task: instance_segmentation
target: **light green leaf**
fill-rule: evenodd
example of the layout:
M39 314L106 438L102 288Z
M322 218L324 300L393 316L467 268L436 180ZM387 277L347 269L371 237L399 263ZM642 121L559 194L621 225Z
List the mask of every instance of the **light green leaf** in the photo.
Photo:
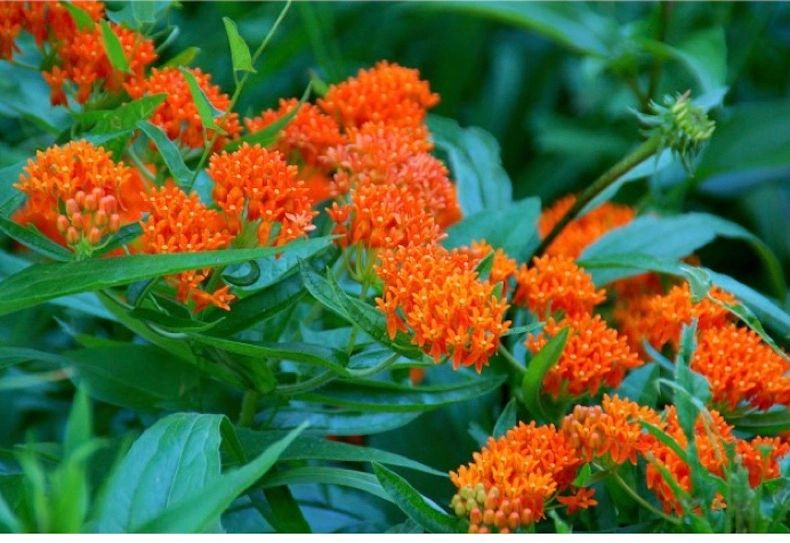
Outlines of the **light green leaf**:
M75 5L70 1L61 3L69 12L77 26L78 30L82 31L89 30L93 30L94 26L94 22L88 13L81 8Z
M210 101L200 87L193 73L186 69L182 68L181 71L187 83L194 102L199 114L204 129L211 129L223 134L225 133L217 124L215 120L226 112L219 111Z
M164 63L163 67L171 67L186 66L190 65L197 55L200 53L201 49L197 47L188 47L177 54L166 62Z
M532 416L548 420L541 401L541 390L545 375L559 360L568 338L569 332L568 328L564 328L558 334L549 340L546 345L528 362L522 384L524 401Z
M160 128L146 121L143 121L138 124L138 128L155 144L177 185L184 189L189 188L194 173L187 167L181 154L178 148L167 136Z
M123 48L118 37L113 31L109 24L106 20L100 20L100 25L102 32L105 51L112 66L117 70L127 73L131 73L129 64L124 54Z
M252 65L250 51L248 45L239 33L236 25L234 21L227 17L223 17L223 21L227 36L231 52L232 60L232 64L234 71L239 71L254 72L256 71Z
M78 117L81 122L96 122L95 126L90 130L90 134L116 134L134 130L141 121L147 120L166 99L167 94L161 93L143 97L121 105L112 110L96 110L83 113Z
M63 445L64 455L67 458L72 456L84 445L91 439L92 433L92 417L90 401L86 389L81 387L77 389L69 416L66 423L64 441Z

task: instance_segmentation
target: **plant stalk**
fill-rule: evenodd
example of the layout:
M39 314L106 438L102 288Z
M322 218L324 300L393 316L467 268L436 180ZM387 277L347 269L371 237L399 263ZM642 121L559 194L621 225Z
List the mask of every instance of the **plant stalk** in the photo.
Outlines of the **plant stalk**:
M259 397L259 392L249 389L244 392L239 417L239 426L244 427L252 427L257 410L257 404Z

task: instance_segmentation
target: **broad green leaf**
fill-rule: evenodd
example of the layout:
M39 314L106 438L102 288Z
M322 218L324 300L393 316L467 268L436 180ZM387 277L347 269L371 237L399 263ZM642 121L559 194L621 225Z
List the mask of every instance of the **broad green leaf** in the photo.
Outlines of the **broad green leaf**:
M358 379L353 381L335 381L317 390L300 395L302 399L325 404L366 410L370 412L379 411L408 412L429 410L453 403L477 398L498 388L504 380L504 376L486 377L478 376L463 382L437 386L415 387L401 385L387 382Z
M166 99L167 94L161 93L143 97L121 105L112 110L90 111L83 114L78 118L84 122L93 122L97 123L90 129L90 134L103 134L107 133L114 134L133 130L138 127L139 123L147 120Z
M124 53L123 48L118 37L114 32L106 20L100 20L100 25L102 33L105 51L112 66L117 70L127 73L131 73L129 65Z
M109 478L93 529L98 532L111 533L136 531L175 506L201 494L207 486L219 480L221 468L220 451L222 415L179 413L161 419L142 434L134 443L122 461ZM206 527L217 520L208 519Z
M194 403L195 388L200 377L193 367L157 348L149 345L123 344L119 345L94 347L68 352L64 356L73 363L80 381L86 386L91 396L99 400L112 404L139 410L150 411L161 407L190 405Z
M202 50L197 47L188 47L177 54L166 62L164 63L163 67L169 67L188 66Z
M236 25L234 21L227 17L223 17L223 21L227 36L231 52L233 71L256 72L252 64L250 51L248 45L239 33Z
M53 241L40 232L35 226L31 225L24 226L2 216L0 216L0 231L38 253L49 258L62 262L72 260L74 255L71 251Z
M617 394L621 397L628 398L642 405L653 407L655 408L658 398L658 391L655 385L655 381L658 377L659 373L659 366L656 364L646 364L641 367L629 371L618 388Z
M508 430L516 426L518 422L517 415L517 402L515 398L512 398L507 404L498 418L493 430L493 437L500 437L506 434Z
M403 467L442 477L446 476L445 472L438 471L401 455L377 449L329 440L323 437L318 437L303 435L296 439L281 455L281 459L298 461L307 460L320 460L336 462L376 462L383 464ZM251 456L257 455L262 450L285 435L284 431L254 431L240 427L237 432L240 441L246 453Z
M181 71L187 83L194 102L199 114L204 129L211 129L223 134L224 132L217 124L215 119L226 113L216 109L200 87L193 73L186 69L182 68Z
M425 498L402 477L378 463L373 463L373 469L376 477L384 490L392 500L409 518L423 527L426 531L434 533L458 533L460 526L460 521L441 511L427 502Z
M485 131L477 127L461 128L454 120L430 115L428 122L436 147L446 153L456 184L459 202L464 215L471 215L486 209L491 210L501 210L506 208L512 203L512 184L501 163L499 146L495 138Z
M244 143L252 145L258 144L265 148L276 142L281 131L289 125L291 121L295 118L303 104L307 101L312 90L313 84L311 80L296 106L287 113L262 129L258 131L233 140L226 145L225 149L231 151L235 150Z
M218 478L203 486L199 491L184 499L141 527L138 531L150 533L194 533L204 531L218 521L222 513L231 505L234 500L268 471L275 463L283 452L307 425L303 424L298 428L290 432L286 437L267 448L262 454L241 468L224 473Z
M79 31L93 30L94 26L94 22L88 13L83 9L77 6L70 1L61 3L68 10Z
M62 296L127 284L146 279L193 269L210 268L228 265L288 251L290 247L298 247L301 242L297 241L287 246L276 248L236 249L195 253L121 256L113 258L53 264L34 264L0 282L0 315L42 303Z
M547 421L547 417L541 401L541 391L544 378L547 372L558 362L563 351L569 335L569 329L565 328L549 340L546 345L528 362L522 384L524 401L532 417L540 417Z
M265 489L283 485L312 484L324 484L344 486L354 488L388 501L392 501L388 494L383 490L378 480L374 475L367 473L343 468L320 466L306 466L291 468L271 475L265 478L261 484Z
M348 436L353 435L370 435L390 431L407 425L419 416L419 412L362 412L343 410L325 411L314 405L308 405L303 411L292 408L279 409L271 414L273 427L282 428L293 428L303 421L309 421L312 430L325 435Z
M177 185L185 189L189 187L194 173L187 167L181 154L178 148L167 136L160 128L146 121L143 121L138 124L138 128L155 144Z
M485 240L495 248L501 248L512 257L520 261L527 260L539 243L539 236L537 230L537 221L540 214L540 201L536 198L529 198L506 205L503 209L485 209L466 217L459 222L451 226L447 231L447 237L443 242L446 247L451 248L468 246L472 241Z

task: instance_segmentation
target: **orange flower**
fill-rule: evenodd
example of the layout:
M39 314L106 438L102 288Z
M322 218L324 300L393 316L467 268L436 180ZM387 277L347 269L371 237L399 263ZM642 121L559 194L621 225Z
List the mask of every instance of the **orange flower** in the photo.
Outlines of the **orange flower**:
M601 406L575 406L572 412L563 419L561 430L577 451L579 457L585 464L601 458L617 465L630 461L634 465L637 461L637 454L644 454L651 447L655 440L652 435L645 433L639 421L644 421L661 427L661 417L652 409L639 405L632 401L614 396L604 395Z
M0 3L0 58L7 60L12 60L14 52L19 50L15 43L16 38L23 28L25 21L24 5L20 2L10 2L4 1Z
M26 23L25 27L33 36L39 47L48 39L55 43L66 40L72 36L77 31L77 27L69 11L61 2L53 1L18 2L24 5ZM104 3L96 1L74 1L73 5L86 12L93 21L97 22L103 18L105 13Z
M757 334L748 328L737 327L734 323L716 327L708 327L702 330L698 337L698 345L692 357L690 367L707 378L709 382L714 402L731 410L735 409L740 402L746 402L759 409L767 409L776 404L790 407L790 363L761 340Z
M586 394L594 396L602 385L612 388L618 386L624 377L626 372L643 364L642 360L629 348L626 338L608 326L599 315L578 315L573 317L567 317L559 322L550 317L546 323L542 332L537 335L528 335L526 344L531 353L537 353L548 341L547 336L556 336L565 326L570 329L566 345L557 364L547 372L543 384L546 391L556 398L567 393L574 397Z
M586 247L611 230L624 225L632 221L635 215L634 210L629 207L607 202L580 218L571 221L555 239L547 249L545 254L566 256L574 259L578 258ZM543 212L539 221L538 226L541 237L546 237L553 228L565 214L572 207L576 200L576 196L570 195L560 199L552 206Z
M374 68L360 70L356 76L330 87L325 97L317 101L320 107L339 121L345 127L359 127L369 121L384 121L391 126L416 126L422 124L427 109L437 105L440 96L431 92L428 83L420 79L418 70L405 68L393 63L382 61L376 64Z
M334 119L324 113L316 105L305 103L299 107L298 112L278 135L276 147L290 163L299 165L300 177L308 183L313 201L321 201L331 196L332 182L327 168L322 159L328 148L342 145L344 140ZM263 112L258 117L245 119L245 125L250 132L259 132L291 112L300 103L295 99L285 100L281 98L278 110L270 109Z
M528 425L520 423L498 439L490 438L486 446L479 452L474 453L473 462L450 473L450 479L458 490L450 505L459 516L469 516L471 533L494 531L505 533L527 526L541 519L544 515L544 505L557 491L567 488L575 477L580 462L573 448L562 433L557 431L553 425L538 426L533 422Z
M732 317L726 309L706 298L695 305L692 301L690 289L686 282L673 287L666 295L655 295L634 299L627 307L616 312L615 317L620 321L622 330L630 339L633 345L640 345L644 338L659 351L668 343L676 348L678 344L682 327L691 323L694 318L698 319L698 330L701 331L726 324ZM710 290L710 296L729 303L735 303L735 297L715 287Z
M396 185L408 187L412 190L419 193L422 198L426 200L428 209L432 212L437 224L444 229L459 221L462 215L458 201L456 187L450 180L448 171L444 164L435 157L427 153L419 153L410 157L395 172L390 182Z
M185 146L191 148L201 148L204 144L204 128L185 77L177 66L159 69L154 68L148 78L138 78L126 83L125 87L130 96L136 99L146 95L164 93L168 96L151 117L151 122L161 127L171 139L178 140ZM189 68L199 86L210 102L217 109L227 113L216 122L227 134L218 138L214 148L222 148L228 140L237 137L240 131L238 116L235 112L228 112L230 105L230 98L216 85L211 84L211 75L202 72L199 68ZM207 130L207 141L214 135L212 130Z
M389 334L394 338L398 330L407 331L413 335L412 341L438 362L442 356L452 357L454 367L474 365L479 373L497 349L501 335L509 329L510 321L503 321L508 306L505 300L495 294L493 284L480 281L475 271L469 264L468 256L449 251L439 246L411 245L381 252L376 272L384 284L382 296L376 300L379 309L386 315Z
M488 281L494 284L500 283L504 283L510 278L515 276L517 269L517 264L515 259L510 258L504 250L500 248L495 250L491 245L484 240L473 241L469 247L463 247L458 249L459 252L463 252L468 254L472 260L470 264L475 268L490 254L494 253L493 260L489 274Z
M595 289L591 276L577 265L571 258L560 256L544 256L534 258L531 268L524 265L519 269L516 277L518 285L514 298L514 303L525 306L541 318L561 310L567 315L577 315L590 313L594 306L605 300L605 291Z
M138 220L141 212L141 202L138 195L143 189L142 181L136 171L121 163L114 162L109 152L84 140L77 140L61 146L54 146L39 152L28 163L15 186L27 195L27 202L13 217L19 224L31 224L59 243L74 245L85 239L93 246L106 234L116 230L121 224Z
M557 501L566 506L568 515L572 515L579 510L587 509L598 504L598 503L593 497L596 491L592 488L574 488L572 494L565 496L558 496Z
M755 487L765 480L773 479L781 476L779 460L790 452L790 444L778 437L756 437L750 441L738 440L736 447L736 452L742 463L749 473L750 486Z
M257 227L258 242L263 246L274 245L278 246L303 236L316 227L311 222L317 212L313 211L308 191L303 182L297 179L297 167L286 164L279 151L270 151L257 145L251 146L245 143L234 153L224 152L211 156L208 172L215 182L213 193L214 199L227 215L232 227L237 230L246 222L260 221ZM275 232L275 225L279 225L279 230Z
M221 249L230 246L233 236L223 216L216 211L209 209L200 202L197 194L193 193L188 195L172 183L168 183L164 186L153 190L146 196L149 216L141 222L143 233L141 240L144 252L154 254L196 252ZM228 292L229 286L223 286L211 292L205 291L202 285L212 271L208 269L187 271L167 278L169 282L175 286L177 299L183 303L191 301L195 302L195 310L199 311L211 304L229 311L229 303L235 297Z

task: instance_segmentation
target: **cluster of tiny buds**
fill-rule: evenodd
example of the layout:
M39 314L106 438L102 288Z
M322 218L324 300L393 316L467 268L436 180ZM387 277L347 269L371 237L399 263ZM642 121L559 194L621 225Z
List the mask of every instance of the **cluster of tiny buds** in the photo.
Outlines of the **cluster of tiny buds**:
M497 487L491 487L487 492L482 482L473 487L469 486L461 488L457 494L452 498L451 507L458 517L468 517L470 522L469 533L490 533L494 530L498 533L510 533L521 526L532 524L536 519L532 509L528 507L522 507L520 503L502 497Z
M95 188L90 192L78 191L73 197L65 201L65 214L58 215L57 222L58 231L63 235L70 246L74 246L85 240L92 246L98 245L105 234L119 231L120 225L120 217L116 198L111 195L107 195L103 189Z

